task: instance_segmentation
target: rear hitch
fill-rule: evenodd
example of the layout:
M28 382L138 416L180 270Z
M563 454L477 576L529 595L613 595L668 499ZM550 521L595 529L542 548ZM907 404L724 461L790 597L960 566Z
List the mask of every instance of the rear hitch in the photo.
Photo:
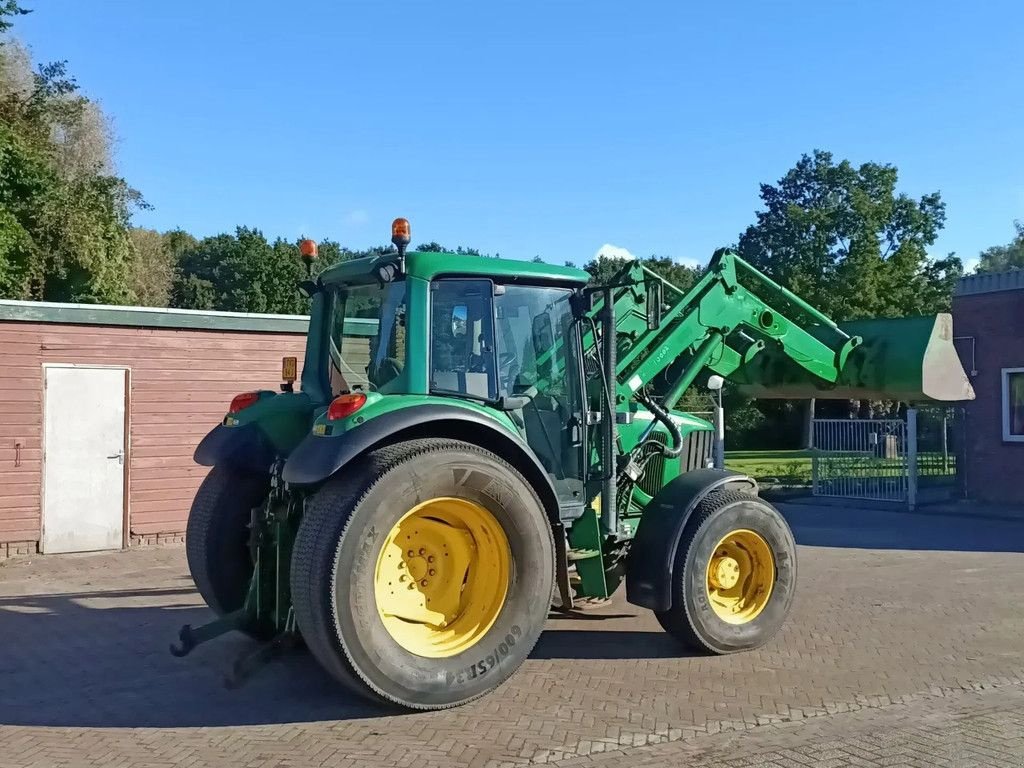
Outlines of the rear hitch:
M186 656L199 645L240 627L248 612L243 608L223 616L213 621L194 628L190 624L186 624L179 630L179 645L171 644L170 649L171 654L180 658Z

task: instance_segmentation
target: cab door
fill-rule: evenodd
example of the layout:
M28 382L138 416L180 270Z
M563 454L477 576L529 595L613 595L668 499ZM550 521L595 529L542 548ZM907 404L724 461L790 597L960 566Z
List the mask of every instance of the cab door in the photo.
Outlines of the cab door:
M584 483L584 447L583 388L578 326L574 321L570 300L572 290L558 287L515 285L497 285L494 296L495 314L497 383L500 394L510 396L533 394L520 413L526 439L552 480L564 514L574 507L582 511Z

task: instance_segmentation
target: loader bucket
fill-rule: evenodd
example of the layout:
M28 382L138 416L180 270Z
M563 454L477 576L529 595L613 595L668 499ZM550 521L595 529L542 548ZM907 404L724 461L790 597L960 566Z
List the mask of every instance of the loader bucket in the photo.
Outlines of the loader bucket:
M953 343L952 315L944 313L925 317L861 320L839 325L848 335L862 337L862 344L851 352L835 384L817 378L789 360L774 356L768 348L730 378L748 396L770 399L803 399L808 398L841 399L892 400L907 402L956 402L973 400L975 395Z

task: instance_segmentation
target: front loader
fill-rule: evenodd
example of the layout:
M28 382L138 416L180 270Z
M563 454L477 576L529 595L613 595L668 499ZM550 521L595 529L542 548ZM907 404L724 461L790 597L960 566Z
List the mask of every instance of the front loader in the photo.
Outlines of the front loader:
M753 478L711 466L711 423L675 409L682 395L702 374L715 373L763 396L891 396L909 400L970 400L974 395L953 350L948 316L841 327L727 251L717 251L700 281L685 293L633 262L607 285L589 286L590 275L577 269L451 254L408 252L409 223L399 218L392 229L397 252L339 263L299 286L311 302L310 325L298 391L293 361L286 360L283 390L242 393L195 451L196 462L212 467L195 498L187 529L187 558L196 586L218 618L206 626L182 628L178 656L226 630L239 630L258 640L255 655L239 660L238 676L265 654L300 640L339 683L365 697L415 710L461 705L494 689L517 671L537 641L553 603L566 611L584 598L607 598L624 583L627 601L653 611L662 627L684 646L721 655L761 647L782 626L793 598L797 572L795 541L783 517L760 497ZM303 256L315 257L315 243L303 241Z

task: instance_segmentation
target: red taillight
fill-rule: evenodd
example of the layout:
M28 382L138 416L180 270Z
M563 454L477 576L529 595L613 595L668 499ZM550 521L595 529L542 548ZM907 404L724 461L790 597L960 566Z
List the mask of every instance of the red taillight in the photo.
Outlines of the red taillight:
M347 417L362 407L366 400L365 394L360 393L342 394L334 399L329 406L327 412L327 420L339 420Z
M231 402L229 409L229 413L237 413L246 408L256 403L260 398L259 392L247 392L235 396Z

